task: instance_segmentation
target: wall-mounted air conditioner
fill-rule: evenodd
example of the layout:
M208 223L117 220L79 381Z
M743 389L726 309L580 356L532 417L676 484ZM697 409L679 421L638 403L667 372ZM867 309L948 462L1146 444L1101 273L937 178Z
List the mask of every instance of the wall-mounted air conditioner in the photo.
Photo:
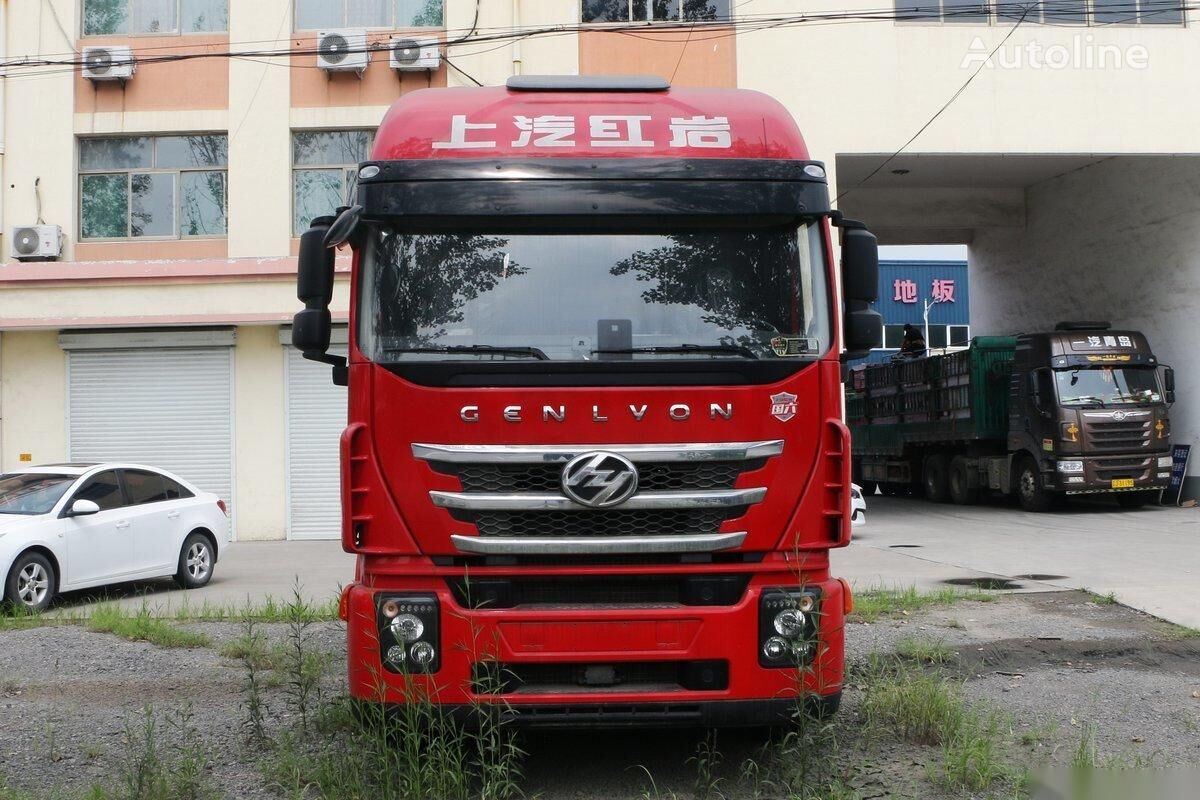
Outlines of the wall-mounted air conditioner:
M136 69L136 61L131 47L125 46L93 46L83 48L82 61L82 74L84 78L94 81L125 81L131 79Z
M56 260L61 256L62 246L62 237L60 225L31 225L14 227L10 232L10 249L12 258L22 261L45 261Z
M439 69L440 61L439 41L435 38L407 38L393 38L389 43L390 57L390 66L394 69L400 71L427 71Z
M317 64L320 69L330 72L356 72L361 76L368 66L370 58L366 31L359 29L343 29L318 32L317 37Z

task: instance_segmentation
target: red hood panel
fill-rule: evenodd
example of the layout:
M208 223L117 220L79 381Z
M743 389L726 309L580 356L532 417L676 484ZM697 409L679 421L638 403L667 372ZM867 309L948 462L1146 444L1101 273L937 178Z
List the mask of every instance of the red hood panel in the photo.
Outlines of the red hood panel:
M742 517L725 521L719 530L749 532L740 550L773 551L793 516L810 478L826 427L820 400L825 393L836 396L837 364L814 364L784 381L773 385L705 387L467 388L435 388L413 385L381 367L371 365L374 403L369 424L381 475L415 541L425 555L456 555L450 534L476 535L475 525L454 519L449 511L432 504L430 490L461 491L458 477L437 472L413 456L411 444L464 445L595 445L709 443L785 440L783 452L757 471L742 473L735 488L767 487L766 497ZM566 409L564 421L544 419L543 406ZM730 420L711 410L714 406L724 412L732 405ZM828 392L822 391L822 377L835 383ZM468 417L478 419L477 423L462 420L464 406ZM506 407L510 417L520 417L520 421L505 420Z

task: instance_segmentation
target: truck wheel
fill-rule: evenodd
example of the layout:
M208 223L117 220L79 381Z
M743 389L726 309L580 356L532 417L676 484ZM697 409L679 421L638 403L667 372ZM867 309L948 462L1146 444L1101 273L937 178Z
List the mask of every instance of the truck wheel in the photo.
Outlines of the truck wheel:
M957 505L970 505L978 502L979 492L978 487L970 486L970 477L971 465L967 458L962 456L956 456L951 460L949 470L949 491L951 500Z
M1116 500L1121 507L1127 509L1140 509L1153 499L1155 492L1129 492L1116 494Z
M929 501L937 503L945 503L949 498L948 465L948 457L943 454L935 454L928 457L924 463L923 476L924 495Z
M1021 506L1024 510L1032 512L1046 512L1053 507L1055 500L1054 494L1045 488L1043 478L1033 458L1025 457L1019 463L1016 481L1016 493Z

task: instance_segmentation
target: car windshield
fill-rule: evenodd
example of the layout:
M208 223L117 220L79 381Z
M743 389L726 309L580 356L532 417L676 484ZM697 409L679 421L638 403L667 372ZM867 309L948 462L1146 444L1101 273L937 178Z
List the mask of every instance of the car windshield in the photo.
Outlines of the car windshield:
M76 476L56 474L36 473L15 473L0 475L0 514L19 515L36 515L49 513L61 497L76 480Z
M615 233L600 231L588 234L410 233L377 226L371 234L363 256L360 345L367 356L381 362L444 360L598 361L628 359L815 359L831 345L822 230L816 222L764 228L722 228L674 233Z
M1140 368L1118 367L1092 367L1056 371L1055 376L1061 405L1097 405L1157 403L1162 401L1155 369L1147 367Z

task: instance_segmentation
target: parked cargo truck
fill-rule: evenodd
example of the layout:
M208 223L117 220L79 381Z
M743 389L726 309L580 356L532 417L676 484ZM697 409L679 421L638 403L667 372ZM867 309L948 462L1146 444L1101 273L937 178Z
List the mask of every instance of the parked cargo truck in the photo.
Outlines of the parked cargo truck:
M886 495L922 494L933 502L974 503L987 491L1016 495L1024 509L1044 512L1068 495L1112 493L1123 507L1141 507L1168 484L1171 466L1169 407L1174 401L1174 371L1160 364L1141 332L1112 330L1106 323L1060 323L1053 332L1004 337L975 337L968 349L942 355L905 359L853 369L847 385L847 417L852 435L854 476L869 494L878 488Z

